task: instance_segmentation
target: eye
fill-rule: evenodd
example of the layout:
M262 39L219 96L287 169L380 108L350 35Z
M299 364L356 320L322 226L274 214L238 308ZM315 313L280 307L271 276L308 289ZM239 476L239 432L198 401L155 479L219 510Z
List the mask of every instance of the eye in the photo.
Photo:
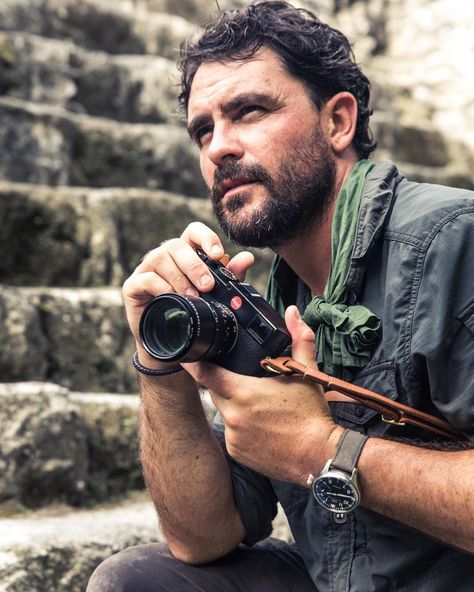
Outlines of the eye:
M250 104L252 105L247 105L243 107L239 110L238 115L239 117L243 117L248 114L251 113L258 111L264 111L264 108L259 105L255 104Z
M202 146L203 142L205 141L205 137L209 134L211 134L213 130L213 127L209 125L202 127L196 131L194 139L196 143L198 146Z

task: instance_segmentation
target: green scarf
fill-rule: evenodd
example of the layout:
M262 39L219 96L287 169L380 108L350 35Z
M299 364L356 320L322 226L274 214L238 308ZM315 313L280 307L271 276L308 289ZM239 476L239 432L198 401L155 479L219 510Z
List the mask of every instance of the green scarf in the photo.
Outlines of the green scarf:
M359 208L362 198L366 175L375 165L367 160L360 160L354 167L349 177L344 184L337 199L332 224L332 251L330 275L323 296L315 296L304 311L303 319L316 332L317 359L319 368L329 374L348 380L352 379L355 373L367 364L380 335L381 327L380 319L364 306L358 305L349 306L344 303L347 296L345 284L350 264L356 232ZM267 296L271 304L282 312L283 296L281 288L271 275Z

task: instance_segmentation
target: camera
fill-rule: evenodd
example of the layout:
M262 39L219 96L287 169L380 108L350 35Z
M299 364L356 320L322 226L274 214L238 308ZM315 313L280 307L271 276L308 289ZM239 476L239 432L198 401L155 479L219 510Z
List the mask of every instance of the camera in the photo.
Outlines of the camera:
M147 352L156 359L168 362L190 362L206 360L237 373L252 376L264 376L268 374L260 365L260 360L268 356L275 357L281 355L291 343L291 337L281 317L250 284L240 282L234 274L220 263L211 259L201 250L196 250L198 255L208 267L215 280L214 289L197 297L168 293L155 297L145 308L140 321L140 337Z

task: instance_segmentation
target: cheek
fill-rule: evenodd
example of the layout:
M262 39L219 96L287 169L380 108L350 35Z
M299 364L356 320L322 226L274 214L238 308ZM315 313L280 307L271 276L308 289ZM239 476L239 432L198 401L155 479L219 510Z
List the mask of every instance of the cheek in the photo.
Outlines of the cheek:
M215 166L207 159L201 154L200 161L200 167L202 176L208 188L211 189L214 181L214 176Z

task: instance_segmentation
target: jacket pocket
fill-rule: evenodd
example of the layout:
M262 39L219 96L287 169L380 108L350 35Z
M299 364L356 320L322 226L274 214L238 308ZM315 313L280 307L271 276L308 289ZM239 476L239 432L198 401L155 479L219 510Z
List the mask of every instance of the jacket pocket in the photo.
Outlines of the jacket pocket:
M360 372L353 381L353 384L368 389L393 400L399 400L399 393L397 387L396 375L393 362L384 362L366 368ZM372 420L371 427L380 424L380 430L374 430L384 432L386 424L383 423L379 414L375 411L368 408L363 405L348 403L340 403L336 402L330 404L331 411L335 421L348 428L359 426L362 427Z

